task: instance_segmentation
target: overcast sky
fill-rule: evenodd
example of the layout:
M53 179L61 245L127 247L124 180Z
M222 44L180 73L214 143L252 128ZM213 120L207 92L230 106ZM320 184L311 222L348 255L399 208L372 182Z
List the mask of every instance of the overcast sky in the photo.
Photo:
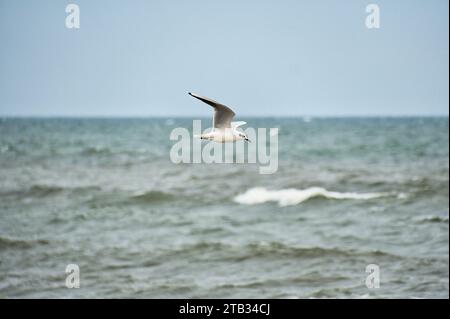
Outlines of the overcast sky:
M448 0L347 1L251 0L130 1L82 0L62 1L46 0L32 1L0 0L0 115L43 116L209 116L209 108L188 96L188 91L205 95L230 106L239 114L246 116L357 115L448 115L449 83ZM369 29L365 27L366 7L370 3L377 3L381 10L381 29ZM80 29L68 29L65 25L65 6L74 2L80 6Z

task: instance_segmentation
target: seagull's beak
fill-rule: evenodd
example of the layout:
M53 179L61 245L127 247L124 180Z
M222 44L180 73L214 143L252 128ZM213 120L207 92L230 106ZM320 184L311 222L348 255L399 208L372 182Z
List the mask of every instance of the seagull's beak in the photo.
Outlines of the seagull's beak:
M245 141L250 142L252 142L247 138L245 138Z

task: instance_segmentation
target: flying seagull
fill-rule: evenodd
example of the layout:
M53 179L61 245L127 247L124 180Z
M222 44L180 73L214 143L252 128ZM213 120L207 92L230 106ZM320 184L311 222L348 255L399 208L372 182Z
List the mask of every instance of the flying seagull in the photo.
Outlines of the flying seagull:
M243 121L231 122L235 115L234 111L230 109L230 108L211 99L189 92L188 94L193 97L198 99L203 102L213 107L214 109L213 126L213 130L210 132L199 136L200 138L217 142L221 143L230 142L234 142L240 140L250 141L245 133L237 130L237 128L247 123Z

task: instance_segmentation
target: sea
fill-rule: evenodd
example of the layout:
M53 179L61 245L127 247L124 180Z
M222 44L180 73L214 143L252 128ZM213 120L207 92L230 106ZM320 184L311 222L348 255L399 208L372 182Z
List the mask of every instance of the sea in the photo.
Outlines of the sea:
M245 127L277 128L278 168L273 174L260 174L260 163L175 163L169 155L176 141L170 139L171 131L179 127L192 131L192 118L0 118L0 298L449 298L449 117L338 117L248 118ZM211 120L204 118L201 122L208 126ZM202 141L202 148L210 142Z

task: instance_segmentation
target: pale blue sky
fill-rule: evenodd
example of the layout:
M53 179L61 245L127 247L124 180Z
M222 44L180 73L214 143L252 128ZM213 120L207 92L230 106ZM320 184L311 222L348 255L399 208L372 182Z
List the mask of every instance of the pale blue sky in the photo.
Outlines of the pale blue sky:
M335 0L324 1L275 0L219 1L204 0L176 1L130 1L82 0L62 1L46 0L32 1L0 0L0 115L77 116L209 116L210 109L186 95L190 91L211 97L234 108L242 116L361 115L448 115L449 84L448 0L345 1ZM365 27L365 6L370 3L378 3L381 10L381 30L370 30ZM81 29L70 30L65 27L65 6L70 3L79 4L81 12Z

